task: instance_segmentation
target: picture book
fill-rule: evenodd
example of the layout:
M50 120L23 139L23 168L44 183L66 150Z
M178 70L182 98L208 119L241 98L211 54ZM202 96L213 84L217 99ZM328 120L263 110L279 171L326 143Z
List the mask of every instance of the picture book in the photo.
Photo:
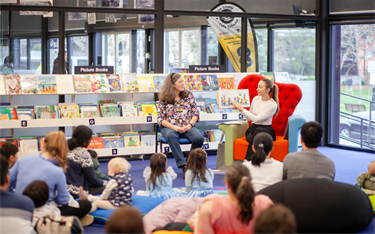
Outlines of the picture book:
M144 146L155 146L156 142L156 137L155 133L151 134L144 134L140 136L141 140L141 145Z
M222 90L229 90L236 89L235 81L233 77L229 77L225 78L218 78L219 89Z
M62 118L69 118L67 119L74 118L80 118L79 107L78 105L65 105L61 107Z
M10 109L2 108L0 110L0 120L10 120L12 119Z
M166 77L167 76L153 76L155 89L155 92L160 92L161 89L165 81Z
M10 137L4 137L0 138L0 147L4 144L8 142L13 144L17 146L18 146L16 138Z
M120 148L124 147L124 145L123 138L120 136L114 136L112 137L102 137L104 146L104 148Z
M92 105L79 105L81 116L81 118L92 118L99 117L99 115L98 106L94 104Z
M213 111L213 113L228 113L224 110L226 109L220 109L218 106L218 104L211 104L210 106L212 107Z
M273 81L275 81L275 77L274 72L261 72L260 75L265 77L265 78L269 79Z
M56 118L55 109L54 105L36 105L38 106L34 106L35 115L36 119L54 119Z
M104 147L104 145L102 137L92 137L91 141L88 147L86 148L89 149L103 149Z
M216 75L212 74L208 74L210 75L201 75L201 78L203 86L203 90L219 90L218 80Z
M121 73L120 75L122 83L122 85L124 92L139 92L138 82L137 78L137 74L135 73Z
M101 116L104 117L120 117L120 110L117 104L102 104L104 105L100 105Z
M201 75L196 75L198 74L194 75L184 74L183 77L185 83L189 83L202 82L201 77Z
M139 147L140 145L140 136L138 135L133 135L129 136L125 135L123 136L124 140L124 146L127 147Z
M197 109L202 112L206 112L205 109L205 101L198 101L197 99L196 103L197 105Z
M113 100L98 100L98 104L115 104L115 101Z
M157 116L157 112L156 105L155 103L142 103L140 104L143 114L143 116Z
M137 111L137 107L136 103L122 103L124 104L120 104L121 108L122 115L123 117L138 116Z
M5 75L4 78L5 90L5 94L9 95L10 94L21 94L21 90L20 75Z
M107 83L106 74L90 74L91 82L92 92L95 93L108 93L108 88Z
M57 94L57 87L56 80L55 76L39 76L37 77L38 85L38 89L39 93L44 94Z
M75 89L76 92L79 93L90 93L92 92L92 88L90 75L74 75L73 78Z
M37 94L38 92L38 88L37 81L38 83L37 76L29 75L21 75L20 78L21 85L21 89L23 94Z
M289 78L288 72L276 72L274 73L275 77L275 82L284 83L289 84L290 83Z
M223 133L224 132L219 129L213 129L211 130L213 134L212 133L213 137L212 142L219 142Z
M154 80L152 76L140 76L142 77L137 77L138 80L139 92L155 92Z
M239 84L242 79L248 75L250 74L244 73L235 73L234 75L235 85L235 89L237 89Z
M114 93L118 92L122 92L123 91L121 82L120 77L116 74L107 74L107 78L108 82L109 92Z
M19 146L20 152L38 152L38 140L36 139L21 139L23 140L19 140Z
M250 107L249 90L247 89L243 89L241 90L222 90L218 91L218 100L219 108L233 108L231 101L235 100L240 103L243 107Z
M17 108L16 106L16 113L19 120L24 120L35 119L35 114L34 107L30 108Z

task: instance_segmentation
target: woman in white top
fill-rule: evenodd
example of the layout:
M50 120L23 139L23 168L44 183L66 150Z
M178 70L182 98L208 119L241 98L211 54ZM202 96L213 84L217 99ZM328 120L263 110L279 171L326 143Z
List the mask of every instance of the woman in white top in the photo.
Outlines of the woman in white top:
M252 180L251 180L255 193L262 189L268 186L278 182L282 181L283 171L283 165L282 163L271 158L270 156L273 150L273 138L267 133L263 132L258 134L254 137L253 144L251 148L254 153L251 161L242 163L249 169Z
M272 137L275 142L276 136L274 131L272 127L272 120L273 116L277 116L279 111L278 90L278 86L269 79L265 78L259 81L257 90L258 94L253 100L249 111L243 108L241 104L235 101L231 101L234 109L239 109L242 114L248 121L252 121L252 124L246 132L246 139L249 143L249 145L246 156L246 160L250 161L253 154L251 147L253 142L254 137L260 132L264 132L269 133Z

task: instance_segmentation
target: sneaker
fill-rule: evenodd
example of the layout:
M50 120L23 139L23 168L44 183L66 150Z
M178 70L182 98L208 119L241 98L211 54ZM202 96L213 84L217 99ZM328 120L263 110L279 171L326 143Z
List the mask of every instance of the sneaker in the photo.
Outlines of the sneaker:
M91 215L86 215L80 219L82 226L88 226L93 223L94 219L95 218Z

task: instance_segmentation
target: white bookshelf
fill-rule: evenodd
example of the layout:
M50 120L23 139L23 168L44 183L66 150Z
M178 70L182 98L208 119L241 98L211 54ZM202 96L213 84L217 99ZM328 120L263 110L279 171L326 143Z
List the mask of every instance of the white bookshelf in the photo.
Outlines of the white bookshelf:
M204 141L202 149L203 147L206 150L217 150L219 142L205 142ZM169 144L163 144L162 147L162 152L164 153L168 153L172 152L171 148L170 148ZM181 150L184 152L189 152L191 148L191 144L183 144L179 146L181 146ZM157 151L160 152L160 146L158 146Z

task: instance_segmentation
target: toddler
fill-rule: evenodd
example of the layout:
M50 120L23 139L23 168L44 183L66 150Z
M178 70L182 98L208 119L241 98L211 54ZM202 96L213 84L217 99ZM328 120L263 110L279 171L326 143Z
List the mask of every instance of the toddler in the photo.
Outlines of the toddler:
M107 180L107 181L109 180L108 176L107 176L101 172L100 167L99 169L100 164L98 160L98 155L96 151L92 150L87 150L91 156L92 158L94 169L96 174L99 178L103 180ZM89 185L90 186L91 186L90 182Z
M357 182L356 186L360 188L362 187L362 188L371 190L375 190L375 161L372 161L368 166L368 172L361 173L357 178Z
M94 211L99 208L104 209L117 209L121 206L127 205L131 205L132 199L133 190L132 179L128 172L131 166L124 158L117 157L110 160L108 164L108 175L111 177L100 197L96 197L86 193L81 186L79 193L81 199L87 199L91 202L93 202L92 207L90 213Z

